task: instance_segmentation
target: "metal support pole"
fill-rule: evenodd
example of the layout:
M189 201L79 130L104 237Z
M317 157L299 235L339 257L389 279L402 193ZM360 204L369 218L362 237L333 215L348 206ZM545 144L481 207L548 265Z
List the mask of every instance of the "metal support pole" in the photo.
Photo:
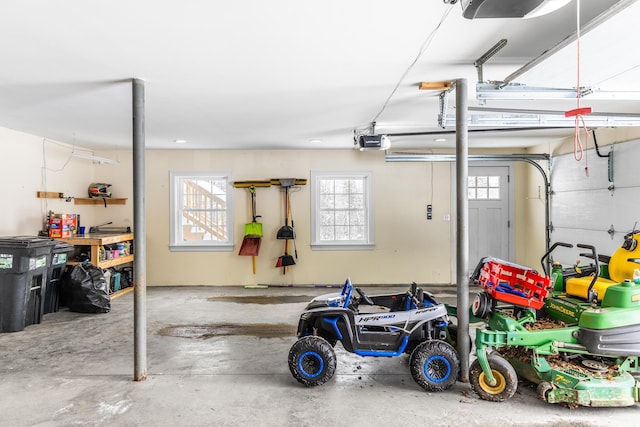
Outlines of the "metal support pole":
M135 235L134 280L134 381L142 381L147 378L146 303L146 247L145 238L146 234L144 189L145 185L145 130L144 125L145 117L144 80L133 78L132 83L133 139L133 167L134 231Z
M457 216L456 220L457 234L456 260L457 264L457 312L458 328L457 335L458 352L460 360L460 373L459 377L462 382L469 382L469 355L470 351L468 339L469 333L469 314L468 310L469 304L468 261L469 254L468 199L467 194L468 182L468 137L467 108L468 104L467 95L467 79L457 79L455 83L456 97L456 182Z

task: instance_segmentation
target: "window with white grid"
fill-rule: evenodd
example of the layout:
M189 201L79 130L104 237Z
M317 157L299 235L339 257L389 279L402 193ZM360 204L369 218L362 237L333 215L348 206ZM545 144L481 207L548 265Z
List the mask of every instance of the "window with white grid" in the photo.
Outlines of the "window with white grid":
M229 251L233 250L232 203L232 190L230 173L188 173L172 172L170 176L171 186L170 196L171 200L171 249L179 251L204 250L212 250Z
M372 176L370 172L347 172L343 173L327 172L312 172L312 249L369 249L373 247L372 195Z

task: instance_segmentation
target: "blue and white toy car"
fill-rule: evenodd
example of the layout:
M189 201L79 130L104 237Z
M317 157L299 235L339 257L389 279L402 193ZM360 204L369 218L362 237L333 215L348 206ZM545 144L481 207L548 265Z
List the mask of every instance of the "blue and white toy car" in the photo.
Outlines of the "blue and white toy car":
M455 348L446 341L450 335L453 339L456 334L451 328L445 305L437 303L432 294L425 292L413 283L409 291L403 293L368 296L359 288L354 288L348 277L341 292L322 295L315 298L309 303L300 318L297 331L298 338L289 351L288 362L291 373L299 382L307 386L318 386L331 379L335 372L337 362L333 347L340 341L345 350L366 357L395 357L410 353L410 370L415 382L428 391L441 391L449 388L456 382L459 371L459 359Z

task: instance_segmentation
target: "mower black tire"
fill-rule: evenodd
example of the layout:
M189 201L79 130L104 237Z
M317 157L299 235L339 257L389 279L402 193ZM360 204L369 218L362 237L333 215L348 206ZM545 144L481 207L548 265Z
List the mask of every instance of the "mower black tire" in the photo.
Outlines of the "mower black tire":
M469 371L469 380L474 391L484 400L496 402L502 402L507 400L513 396L517 389L518 381L516 371L509 362L502 357L496 354L489 354L488 359L489 365L493 376L496 381L496 385L490 385L487 380L481 366L477 359L471 364Z
M292 346L289 352L288 361L289 368L294 378L299 382L309 387L323 384L334 376L337 363L335 353L331 344L323 338L316 336L306 336L299 339Z
M446 390L455 384L459 375L460 364L458 356L455 349L449 344L443 341L436 340L422 342L414 349L410 356L410 371L413 378L423 389L434 392Z
M536 391L539 398L547 403L549 394L553 389L554 388L552 384L548 382L541 382L537 387Z

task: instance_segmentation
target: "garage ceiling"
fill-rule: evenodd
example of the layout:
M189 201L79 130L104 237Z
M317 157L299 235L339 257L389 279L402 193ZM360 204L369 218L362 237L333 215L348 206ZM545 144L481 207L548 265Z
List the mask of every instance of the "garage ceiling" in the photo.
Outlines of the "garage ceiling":
M565 111L576 107L576 99L550 100L537 95L518 100L490 100L480 105L474 90L479 77L473 63L501 39L508 44L483 65L484 81L500 81L577 32L577 0L548 15L530 19L464 19L461 0L452 5L439 0L352 0L348 1L238 0L232 2L145 0L130 1L42 0L4 2L0 22L0 34L5 42L0 45L0 126L94 149L127 148L131 147L131 77L144 79L146 96L146 147L153 149L353 149L353 130L366 130L375 119L379 133L438 132L439 91L418 91L419 82L467 78L471 107ZM580 23L585 28L604 12L612 16L580 37L580 86L599 89L580 100L597 112L640 112L640 60L635 53L640 41L640 32L634 30L640 17L640 6L633 0L580 0ZM514 82L528 85L570 88L577 87L577 46L573 42L522 74ZM471 147L527 146L572 134L572 129L525 132L486 132L470 134ZM454 137L449 133L447 142L435 142L433 135L392 138L392 148L428 148L451 144ZM446 112L455 115L453 93Z

